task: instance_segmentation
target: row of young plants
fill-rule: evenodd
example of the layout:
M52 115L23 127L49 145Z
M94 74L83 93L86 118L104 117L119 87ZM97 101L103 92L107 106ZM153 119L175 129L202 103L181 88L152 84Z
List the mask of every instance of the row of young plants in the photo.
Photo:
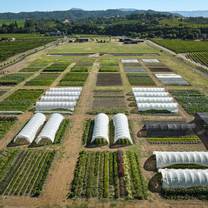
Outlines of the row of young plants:
M72 182L70 191L69 198L82 198L117 199L121 198L126 199L147 199L147 191L146 184L140 170L139 164L136 153L117 151L119 152L90 152L82 151L79 156L74 175L74 178Z
M185 56L188 58L192 60L197 63L199 63L203 65L208 66L208 52L192 52L194 53L189 53Z
M207 106L208 100L208 96L203 95L203 94L198 91L194 90L174 90L170 92L188 113L193 114L197 113L198 112L207 112L208 110L208 104Z
M16 158L14 163L10 168L7 175L6 175L0 183L1 183L0 190L0 194L3 195L16 195L20 196L22 195L35 197L39 196L41 192L50 167L54 157L55 153L55 151L45 151L37 150L33 151L29 150L30 151L24 151L20 152L18 156Z
M1 115L0 120L0 139L2 139L5 135L11 128L15 123L17 121L17 117L2 117Z
M43 72L62 72L68 67L70 63L60 62L56 62L58 63L54 63L43 70Z

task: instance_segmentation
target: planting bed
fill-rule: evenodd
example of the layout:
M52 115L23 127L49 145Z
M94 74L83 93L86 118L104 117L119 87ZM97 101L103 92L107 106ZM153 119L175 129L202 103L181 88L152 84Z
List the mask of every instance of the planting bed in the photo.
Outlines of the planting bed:
M71 72L89 72L91 68L90 66L78 65L74 66L71 70Z
M105 90L101 90L99 91L95 91L94 94L93 100L92 113L101 113L99 112L108 113L115 113L124 112L126 111L126 107L125 98L123 92L124 91L117 91L109 90L103 91Z
M147 73L127 73L127 76L130 84L134 86L154 86L155 84L153 80L151 78Z
M147 190L145 182L140 170L138 158L136 153L130 151L124 152L121 151L117 152L88 152L84 151L80 153L80 155L77 164L69 196L71 198L97 198L101 199L104 198L117 199L121 198L130 199L147 199Z
M15 92L7 98L4 100L0 102L0 111L25 111L32 106L35 102L40 96L43 92L43 90L29 90L21 89Z
M168 137L162 138L164 137L160 138L157 137L153 138L147 138L147 141L151 144L197 144L201 143L201 141L198 136L195 135L193 136L176 137Z
M137 67L130 67L126 66L125 68L124 66L124 71L127 73L142 72L145 72L145 69Z
M30 76L32 75L29 73L16 73L14 74L9 74L0 78L0 85L5 86L16 85L22 82Z
M97 81L96 85L99 86L117 86L122 85L122 82L121 77L119 73L98 73L97 77Z
M202 94L198 91L194 90L174 90L170 92L188 113L193 114L197 113L198 112L208 112L208 96L206 96Z
M0 194L7 196L7 195L26 196L38 197L41 192L46 178L50 167L54 157L55 153L54 151L46 151L36 150L32 151L31 150L27 151L23 151L19 152L13 160L11 165L5 170L1 168L0 176L3 171L8 172L1 178L0 185Z
M28 86L50 86L59 75L58 73L42 73L33 79L29 81L24 85Z
M67 68L70 63L64 63L58 62L60 63L54 63L42 71L45 72L62 72Z
M88 77L88 73L82 72L68 72L70 73L66 74L64 78L60 81L59 85L62 86L83 86Z
M171 72L173 71L169 68L164 66L165 67L161 66L157 66L159 67L154 66L150 66L148 67L151 71L151 72L155 73L153 72Z
M4 136L10 129L15 123L17 120L17 118L15 117L0 117L0 138L1 140Z

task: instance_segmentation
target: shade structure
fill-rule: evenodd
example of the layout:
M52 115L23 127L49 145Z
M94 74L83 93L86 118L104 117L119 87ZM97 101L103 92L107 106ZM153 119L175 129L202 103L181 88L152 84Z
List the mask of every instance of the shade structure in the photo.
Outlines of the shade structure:
M56 91L64 92L68 92L72 91L70 92L82 91L82 87L58 87L54 88L50 88L49 91L55 91L58 92Z
M133 144L133 142L130 134L128 120L127 116L124 114L120 113L113 116L113 122L115 130L114 135L115 135L114 138L114 144L118 143L123 140L128 140L130 144Z
M134 63L139 63L138 59L122 59L121 61L123 64Z
M167 189L179 189L199 187L208 187L208 169L202 169L204 170L198 169L159 169L159 173L161 173L162 177L162 188Z
M158 63L161 62L157 59L143 59L141 60L145 63Z
M165 121L167 122L146 122L143 127L140 133L141 133L142 136L149 137L179 137L180 140L180 137L191 135L189 136L195 135L194 131L196 126L194 123L176 122L169 122Z
M171 95L167 92L133 92L134 96L137 97L166 97Z
M36 110L40 111L53 110L61 110L59 109L68 110L74 110L75 105L76 107L76 102L37 102L36 105Z
M47 96L80 96L81 92L79 91L72 91L68 92L67 90L67 92L63 91L48 91L44 94Z
M97 140L100 140L101 139L108 143L109 143L109 118L106 114L102 113L101 113L97 115L94 121L94 125L92 138L91 143L93 143Z
M203 166L208 167L208 152L164 152L156 151L152 154L156 156L156 165L157 169L168 167L172 165L177 165L184 164L182 165L190 164L199 165Z
M170 103L174 101L175 100L171 97L137 97L135 98L137 103Z
M54 143L56 135L56 134L58 131L62 122L63 122L64 118L61 114L55 113L51 115L51 116L43 128L35 141L36 144L42 145L46 144L50 144Z
M25 126L18 134L15 138L14 141L14 143L21 144L31 144L35 138L38 132L43 125L46 120L46 116L44 114L40 113L36 113Z
M137 103L138 110L141 111L155 110L159 110L160 111L165 110L169 111L173 113L177 113L178 111L178 104L176 103Z
M165 88L161 88L155 87L154 88L150 87L133 87L132 90L134 92L165 92Z
M71 97L65 96L42 96L40 101L43 102L68 102L77 101L79 98L79 96L69 96Z

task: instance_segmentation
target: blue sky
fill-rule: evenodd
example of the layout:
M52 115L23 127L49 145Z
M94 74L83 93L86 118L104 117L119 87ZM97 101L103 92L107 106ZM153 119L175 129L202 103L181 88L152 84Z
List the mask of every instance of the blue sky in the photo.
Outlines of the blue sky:
M88 10L92 10L112 8L126 8L147 9L151 9L161 11L179 11L187 10L185 11L196 10L208 10L208 0L103 0L105 1L99 0L43 0L1 0L0 12L8 12L31 11L39 11L62 10L67 10L71 8L80 8Z

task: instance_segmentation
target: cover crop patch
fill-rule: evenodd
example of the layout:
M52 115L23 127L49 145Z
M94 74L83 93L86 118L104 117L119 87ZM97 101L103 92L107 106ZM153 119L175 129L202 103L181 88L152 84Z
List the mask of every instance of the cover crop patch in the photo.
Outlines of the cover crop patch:
M154 86L155 84L151 77L146 73L127 73L127 76L130 84L134 86Z

